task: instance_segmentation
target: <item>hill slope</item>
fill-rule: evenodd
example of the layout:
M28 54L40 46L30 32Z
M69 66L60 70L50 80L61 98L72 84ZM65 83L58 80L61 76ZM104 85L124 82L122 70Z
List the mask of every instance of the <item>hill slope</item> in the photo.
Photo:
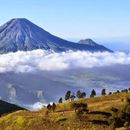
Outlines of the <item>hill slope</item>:
M97 130L101 129L102 130L112 130L110 126L105 123L107 121L111 107L115 107L118 108L124 105L125 104L122 100L122 98L130 97L130 93L118 93L120 94L115 94L93 98L82 99L75 102L81 102L85 103L86 102L88 103L88 107L90 111L88 114L86 114L79 120L76 115L74 111L70 108L71 103L68 103L58 104L55 112L47 113L46 109L40 110L42 111L34 112L20 111L4 116L0 119L0 128L3 130L8 130L6 129L13 130L39 130L74 130L72 129L77 130L77 129L84 130L93 130L91 129ZM99 125L97 122L96 122L94 121L100 121ZM63 110L64 112L64 113L62 112Z
M0 115L13 112L19 110L26 110L23 108L18 106L4 101L0 100Z
M56 51L60 51L75 50L79 50L98 51L110 51L110 52L112 51L108 49L103 46L96 44L96 46L92 46L88 44L84 44L80 43L79 44L67 41L52 35L53 34L51 34L39 27L28 20L23 18L16 18L18 19L13 19L6 23L2 26L0 28L0 53L15 52L19 50L25 51L29 50L40 49L50 50L49 49ZM89 39L88 42L90 42ZM93 44L95 44L94 41Z

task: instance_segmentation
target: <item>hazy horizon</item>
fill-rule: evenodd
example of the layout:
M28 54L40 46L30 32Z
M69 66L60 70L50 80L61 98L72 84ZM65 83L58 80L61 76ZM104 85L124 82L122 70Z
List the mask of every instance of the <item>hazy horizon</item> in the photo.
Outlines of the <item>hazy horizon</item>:
M104 39L106 38L93 38L87 37L91 39L92 39L97 43L105 46L110 49L114 51L120 51L128 53L130 52L130 46L129 48L130 44L130 39L126 38L128 37L120 39L118 38L112 38L106 39L108 38ZM81 40L82 39L88 39L86 38L66 38L66 40L73 41L73 42L77 42Z

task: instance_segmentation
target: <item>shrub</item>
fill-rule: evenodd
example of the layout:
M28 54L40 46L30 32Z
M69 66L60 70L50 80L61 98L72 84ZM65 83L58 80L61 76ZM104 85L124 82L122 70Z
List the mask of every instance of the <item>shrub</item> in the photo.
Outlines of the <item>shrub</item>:
M115 108L113 108L111 109L113 113L112 114L112 115L109 119L108 121L110 125L115 125L115 127L123 127L125 123L125 126L127 121L129 125L130 121L130 103L128 98L127 102L128 101L125 105L125 106L119 109L119 110Z
M129 129L129 122L125 122L124 125L124 126L126 129L127 130Z
M79 111L86 111L88 106L87 107L87 103L72 103L71 105L72 109L74 109L76 113L77 109Z
M118 109L113 107L111 109L112 112L118 112Z

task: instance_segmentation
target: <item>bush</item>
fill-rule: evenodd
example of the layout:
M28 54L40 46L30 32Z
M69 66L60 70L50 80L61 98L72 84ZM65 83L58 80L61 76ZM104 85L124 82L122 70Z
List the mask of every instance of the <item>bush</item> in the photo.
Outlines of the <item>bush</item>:
M113 113L112 114L112 115L109 119L108 121L110 125L115 125L115 127L123 127L125 125L130 124L130 104L129 99L128 99L124 107L120 108L119 110L115 108L113 108L111 109Z
M117 116L119 115L112 115L108 120L109 125L111 125L113 127L122 127L124 123L120 117Z
M77 109L79 111L86 111L88 106L87 107L87 103L72 103L71 106L71 108L75 110L76 113Z
M118 109L113 107L111 109L112 112L118 112Z
M129 122L125 122L124 125L125 128L128 129L129 129Z

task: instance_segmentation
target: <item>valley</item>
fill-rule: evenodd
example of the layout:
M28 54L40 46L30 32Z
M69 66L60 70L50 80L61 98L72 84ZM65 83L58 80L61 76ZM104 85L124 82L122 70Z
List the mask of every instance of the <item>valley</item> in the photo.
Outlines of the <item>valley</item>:
M121 92L116 94L102 96L91 98L87 98L74 101L76 103L87 103L88 105L89 112L80 116L77 115L72 108L71 105L74 102L67 102L59 104L56 105L56 108L54 112L50 111L48 111L45 107L41 110L36 112L32 112L24 110L25 111L22 110L3 116L0 119L0 128L3 130L15 130L13 129L22 130L49 130L56 130L54 129L61 130L79 130L77 129L84 130L93 130L91 129L99 130L97 129L106 130L112 130L112 126L108 124L108 117L109 119L112 113L111 108L115 108L119 109L123 107L125 104L125 99L130 98L130 93ZM119 129L117 128L116 130L120 130L120 127ZM123 127L121 130L125 130Z

